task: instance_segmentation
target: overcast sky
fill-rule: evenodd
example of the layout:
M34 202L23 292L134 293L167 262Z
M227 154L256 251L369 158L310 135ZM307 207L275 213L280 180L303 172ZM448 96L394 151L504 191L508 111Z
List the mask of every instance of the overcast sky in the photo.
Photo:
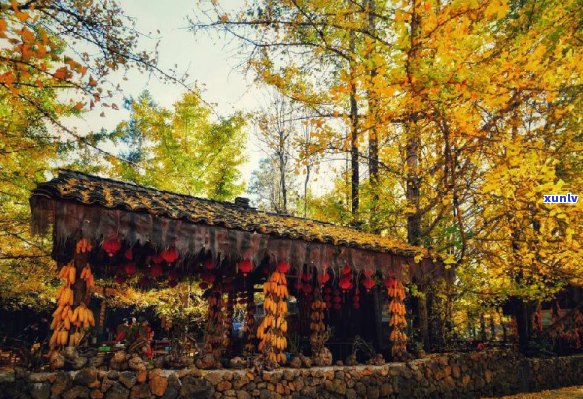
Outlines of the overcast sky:
M252 111L264 103L262 99L263 93L253 82L251 76L245 76L238 66L242 62L235 44L224 38L203 33L194 34L188 30L187 16L193 16L199 6L197 0L121 0L120 3L128 15L135 20L137 29L141 32L150 35L152 39L144 38L141 44L143 48L153 50L158 40L159 67L164 70L169 70L176 65L179 72L187 72L189 76L187 82L198 86L202 91L203 100L213 104L218 115L227 116L237 111ZM186 90L178 85L162 82L158 77L145 74L133 69L123 80L121 74L114 74L110 77L114 84L120 84L122 92L113 102L120 106L120 110L106 110L106 117L100 117L101 107L87 113L80 119L72 119L67 122L82 132L96 131L102 128L111 130L121 121L129 117L129 113L121 107L123 97L135 96L147 89L159 105L169 107L181 97ZM259 159L262 155L249 131L250 140L248 146L249 161L243 168L243 175L247 177L257 165ZM237 7L243 5L243 0L228 0L228 6Z
M192 85L196 84L202 91L202 99L212 104L217 115L228 116L237 111L248 112L266 107L268 102L265 88L261 88L253 82L253 76L246 76L239 67L244 59L237 52L237 44L232 39L200 32L196 35L188 29L187 17L200 13L200 2L208 4L209 0L119 0L126 14L135 20L136 28L141 32L152 37L142 39L141 45L143 49L153 50L158 41L159 67L164 70L170 70L176 66L179 72L187 72L189 76L187 82ZM144 90L148 90L159 105L170 108L184 93L185 89L179 85L162 82L158 77L144 74L136 70L131 70L124 80L122 74L111 74L110 79L115 86L119 83L122 90L113 101L119 106L119 110L106 109L106 117L100 117L103 108L98 106L95 110L87 112L80 118L70 119L65 123L81 132L99 131L103 128L111 130L120 122L128 119L129 113L121 107L123 97L137 96ZM244 181L248 183L252 171L258 167L259 160L265 156L260 144L253 136L252 126L248 126L248 141L246 151L247 161L241 170ZM335 175L329 164L323 165L319 173L314 173L311 180L311 189L319 193L331 188ZM221 5L229 10L242 8L246 0L222 0ZM110 152L116 152L112 145L103 148Z

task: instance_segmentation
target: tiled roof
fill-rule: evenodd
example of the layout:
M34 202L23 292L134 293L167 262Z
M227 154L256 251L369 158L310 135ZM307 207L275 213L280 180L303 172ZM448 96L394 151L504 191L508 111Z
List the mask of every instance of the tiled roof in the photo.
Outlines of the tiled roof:
M167 192L124 182L73 171L62 170L57 177L45 183L39 184L32 194L57 200L65 200L87 205L94 205L111 209L121 209L132 212L147 213L155 216L238 230L261 233L283 238L288 238L312 242L326 243L381 252L412 256L420 253L429 254L425 249L409 245L394 239L365 232L352 228L301 218L270 213L230 203Z

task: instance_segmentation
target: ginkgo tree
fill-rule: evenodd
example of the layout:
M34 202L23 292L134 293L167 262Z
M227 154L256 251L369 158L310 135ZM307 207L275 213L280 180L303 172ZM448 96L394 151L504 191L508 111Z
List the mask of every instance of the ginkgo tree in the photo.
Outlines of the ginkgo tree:
M508 173L519 173L507 165L507 148L520 147L514 158L531 176L542 171L541 163L550 169L539 177L539 186L560 189L559 178L576 188L580 182L575 171L580 170L580 122L576 115L581 101L578 7L577 1L517 1L493 0L440 2L432 0L373 1L282 1L256 0L243 12L228 13L217 0L206 14L193 22L193 29L219 29L239 39L248 53L248 65L260 80L310 109L314 136L321 137L312 151L324 153L332 149L351 154L352 164L350 171L352 216L366 228L407 238L410 243L428 246L442 253L447 263L462 268L483 267L502 270L508 277L515 268L529 267L542 276L552 276L552 270L536 263L516 264L522 256L535 259L539 244L521 247L522 254L481 263L489 250L496 253L494 236L504 233L507 240L525 228L526 219L517 215L508 229L490 230L483 216L516 211L509 202L507 208L493 197L483 197L492 184L505 184L501 168ZM566 240L581 231L581 217L574 207L562 234L555 237L548 261L558 267L552 253L561 251L576 262L560 263L568 271L581 257ZM423 294L417 304L421 336L428 336ZM501 279L497 286L487 288L502 302L511 292ZM369 193L367 202L360 189L364 180L358 164L367 162ZM531 286L520 294L541 293L535 280L526 279L519 283ZM525 195L533 190L527 181L515 181ZM516 198L534 207L539 197ZM549 151L549 158L531 156L532 151ZM382 213L384 201L395 205ZM427 291L431 284L423 280L421 290ZM547 287L551 292L567 281ZM459 280L459 284L476 283Z

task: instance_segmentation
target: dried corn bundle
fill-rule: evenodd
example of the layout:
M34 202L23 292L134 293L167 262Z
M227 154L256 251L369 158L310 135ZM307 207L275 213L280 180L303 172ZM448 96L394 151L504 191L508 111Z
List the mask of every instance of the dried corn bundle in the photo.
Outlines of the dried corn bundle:
M59 273L59 277L64 281L64 285L57 291L57 309L52 313L53 319L50 328L54 331L48 343L51 351L67 346L77 346L89 328L95 325L93 313L89 310L83 301L94 286L94 279L88 262L83 268L78 278L78 270L76 266L78 258L85 259L84 255L89 253L93 249L90 243L87 239L82 239L77 242L75 250L75 259L62 267ZM76 292L81 293L80 297L75 300L74 288Z
M405 317L406 311L404 303L405 293L404 287L401 281L390 277L386 282L387 289L390 300L388 307L391 317L389 323L391 330L389 340L391 341L392 347L391 352L394 359L403 359L406 353L407 336L404 331L407 326L406 318Z
M287 322L285 318L288 310L287 299L288 295L287 282L285 273L278 271L274 271L271 275L263 288L265 296L264 304L265 314L266 314L257 331L257 336L260 340L258 348L266 357L269 362L280 364L286 361L285 350L287 346L287 340L286 336L287 328Z
M255 316L256 306L255 306L253 289L251 288L245 292L246 294L246 312L244 324L244 331L246 335L246 343L244 347L244 353L249 355L255 352L256 348L254 343L256 336L256 323Z
M225 335L225 313L224 311L226 304L223 298L222 292L215 287L214 286L208 300L207 327L205 337L205 343L203 349L204 353L213 355L214 359L218 362L228 344L228 339Z
M311 310L310 317L310 332L311 330L310 341L313 354L318 354L323 347L328 337L326 330L326 326L324 323L324 311L327 306L325 302L320 298L315 299L310 306Z

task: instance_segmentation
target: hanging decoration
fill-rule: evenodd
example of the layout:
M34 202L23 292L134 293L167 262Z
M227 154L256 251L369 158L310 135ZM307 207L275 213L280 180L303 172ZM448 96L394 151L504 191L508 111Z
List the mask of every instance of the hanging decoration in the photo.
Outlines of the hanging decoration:
M391 315L389 323L389 326L391 330L389 338L392 345L391 350L392 357L397 360L404 360L406 353L407 336L404 330L407 326L406 318L405 317L406 311L404 303L405 293L405 289L401 281L389 276L386 280L385 283L390 301L388 307L388 309Z
M205 361L202 368L212 368L219 364L219 361L226 347L227 342L225 338L225 333L224 329L225 321L225 314L224 309L226 305L221 291L214 284L211 289L212 291L208 299L207 323L203 351L205 355L211 356L212 361Z
M246 297L245 296L246 304L246 311L244 323L244 332L246 336L246 343L244 347L244 354L249 355L255 353L256 323L255 317L256 309L256 305L255 305L253 288L252 287L245 291Z
M271 364L283 364L286 360L285 350L287 346L287 340L286 336L287 328L287 322L285 318L288 310L288 306L287 301L288 293L286 276L282 270L289 271L289 265L284 262L280 262L263 287L265 298L264 303L265 315L257 331L257 336L260 340L258 348L264 355Z
M118 237L114 237L104 241L102 245L103 250L107 253L109 257L113 257L121 248L121 242L116 238Z
M358 286L355 291L355 293L352 299L353 299L353 309L359 309L360 307L360 294Z
M92 246L88 240L82 239L76 243L74 259L62 267L58 276L64 281L64 285L57 291L57 301L58 307L52 315L53 319L50 328L54 331L49 341L49 347L51 351L68 346L77 346L87 330L95 324L93 313L88 309L83 301L88 300L90 291L94 288L94 278L89 265L86 261ZM84 265L78 278L77 264Z
M367 293L371 291L371 289L375 286L375 282L374 279L368 276L363 279L362 284L365 288Z
M252 261L248 259L245 259L238 263L238 269L243 275L245 278L253 269L253 265Z
M177 250L173 247L171 247L167 249L163 251L162 251L160 255L163 260L170 264L174 262L178 259L178 254Z

